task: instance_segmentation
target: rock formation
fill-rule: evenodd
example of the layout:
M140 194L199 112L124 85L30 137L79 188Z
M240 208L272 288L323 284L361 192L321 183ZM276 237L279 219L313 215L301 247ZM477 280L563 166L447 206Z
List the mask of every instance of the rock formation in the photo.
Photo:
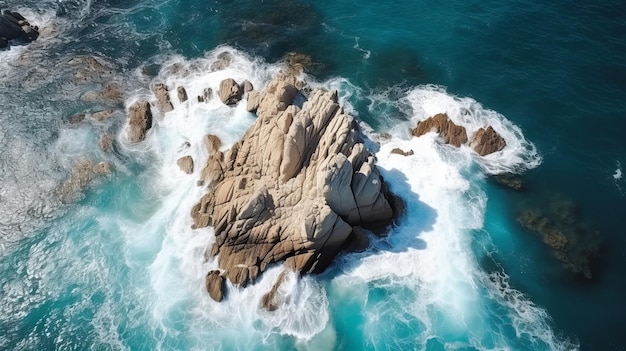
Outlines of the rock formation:
M463 126L459 126L453 123L446 114L438 114L418 123L417 127L412 132L413 135L418 137L429 132L435 132L440 134L445 143L455 145L453 146L459 147L468 141L466 130Z
M221 81L219 91L218 93L221 101L227 105L231 105L235 104L240 101L244 93L244 89L234 80L229 78Z
M413 150L405 151L399 148L395 148L391 150L391 154L396 154L404 156L409 156L414 155L414 151Z
M28 43L37 39L39 35L39 28L36 26L32 26L19 12L12 12L8 10L4 10L2 14L0 14L0 49L9 46L9 41L14 40Z
M156 104L158 109L163 113L169 112L174 109L170 99L169 93L168 89L166 85L162 83L156 83L152 88L153 92L157 98L157 102Z
M188 100L188 96L185 88L181 86L177 87L177 93L180 104Z
M182 171L187 174L192 174L194 169L194 163L192 157L187 155L182 157L178 159L177 164L181 170Z
M129 120L128 139L132 142L139 142L144 140L147 132L152 126L152 115L150 105L147 101L138 101L129 108Z
M446 114L440 113L419 122L415 129L412 130L412 134L418 137L429 132L434 132L438 133L445 143L459 147L469 141L465 127L459 126L452 122ZM469 146L481 156L485 156L495 152L500 151L506 146L506 142L490 125L486 128L481 128L473 135Z
M219 152L219 139L210 135L206 140L209 156L199 184L208 185L208 191L191 211L195 228L214 226L215 243L206 253L212 256L218 255L218 263L225 277L235 285L244 286L251 282L271 264L284 261L289 268L301 273L315 273L323 271L340 251L351 242L355 226L373 229L388 226L394 215L392 197L374 164L375 160L362 143L356 122L339 107L336 93L320 90L313 91L301 108L293 104L297 96L304 99L302 92L297 89L297 79L291 74L279 74L258 97L257 119L242 139L225 153Z
M205 286L209 294L212 299L218 302L222 301L224 295L225 279L218 270L213 270L207 274L205 282Z
M474 135L470 143L470 147L476 151L479 155L483 156L502 150L506 146L506 142L490 125L486 128L480 128Z

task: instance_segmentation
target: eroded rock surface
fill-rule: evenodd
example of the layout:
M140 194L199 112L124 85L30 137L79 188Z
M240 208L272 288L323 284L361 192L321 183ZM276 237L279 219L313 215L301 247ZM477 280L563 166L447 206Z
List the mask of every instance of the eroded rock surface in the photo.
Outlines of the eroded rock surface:
M152 88L154 94L157 99L157 103L156 104L158 109L163 113L169 112L174 109L170 98L169 91L166 85L162 83L156 83Z
M336 93L320 90L313 91L301 108L292 103L299 93L296 77L288 74L279 74L259 96L258 118L241 140L225 153L219 151L219 138L207 137L209 156L200 181L208 186L208 191L191 211L195 227L213 226L216 237L215 243L208 252L211 256L218 255L218 263L224 274L233 284L243 286L254 281L270 264L285 261L287 266L300 273L314 273L323 271L342 248L347 246L352 237L353 227L378 228L388 225L394 216L389 193L374 163L374 157L366 150L359 133L357 123L339 107Z
M457 125L453 122L450 119L446 114L441 113L419 122L415 129L412 130L412 134L418 137L430 132L435 132L439 134L444 143L453 145L457 147L468 143L468 136L465 127ZM506 146L506 142L504 138L494 130L492 126L488 126L485 128L481 128L473 134L469 146L477 153L483 157L492 153L500 151Z
M480 155L483 156L502 150L506 145L506 141L490 126L486 128L481 128L473 135L470 147Z
M219 94L220 99L223 103L227 105L231 105L235 104L240 101L244 93L244 89L233 79L229 78L221 81L218 94Z
M418 137L432 131L438 133L444 141L445 143L455 145L453 146L459 147L468 141L467 133L465 127L459 126L452 122L446 114L438 114L418 123L417 127L412 132L413 135Z
M132 142L139 142L144 140L147 132L152 126L152 115L150 105L147 101L138 101L129 108L129 116L128 139Z

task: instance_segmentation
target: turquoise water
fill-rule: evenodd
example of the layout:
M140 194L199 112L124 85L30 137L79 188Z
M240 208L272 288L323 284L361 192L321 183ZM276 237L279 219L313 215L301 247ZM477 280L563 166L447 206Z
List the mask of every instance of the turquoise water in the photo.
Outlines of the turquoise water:
M572 1L457 1L333 2L231 1L0 1L0 8L18 9L43 30L39 42L0 52L0 286L0 350L73 349L152 349L465 350L622 350L625 281L621 270L626 264L623 233L626 183L620 175L626 161L625 126L626 77L625 4L616 0L590 4ZM204 249L211 241L211 230L190 230L189 210L200 194L193 177L182 176L175 166L182 142L191 141L194 156L202 156L193 143L209 132L218 134L226 144L235 142L255 119L240 107L231 110L214 105L176 109L171 115L161 116L143 147L124 143L122 115L104 122L67 123L69 115L110 106L79 99L91 86L74 85L68 60L78 55L98 55L110 61L126 92L126 105L145 93L153 80L185 85L190 92L218 83L222 76L207 74L206 67L220 50L232 50L237 58L225 75L251 80L257 87L268 81L284 53L295 50L312 56L311 82L340 90L341 99L375 142L379 131L393 136L374 145L383 174L408 203L407 217L385 238L375 241L365 253L342 255L324 275L288 280L285 305L273 315L258 309L258 301L280 271L272 268L257 285L234 293L223 304L214 304L203 290L203 275L216 264L202 259ZM604 249L590 280L565 270L538 237L525 231L515 222L519 212L528 207L547 208L553 198L570 199L577 205L577 226L600 233ZM410 138L407 132L418 120L444 110L455 119L463 108L472 114L464 122L470 129L488 122L508 136L508 152L480 161L467 152L438 145L432 137ZM111 161L116 171L81 191L73 201L61 201L54 193L80 158ZM497 186L488 175L505 171L521 172L527 190L516 192ZM117 138L114 153L104 154L98 148L98 137L106 132ZM402 160L388 153L394 146L415 150L417 155ZM172 73L166 68L176 62L194 74ZM158 77L141 74L148 68Z

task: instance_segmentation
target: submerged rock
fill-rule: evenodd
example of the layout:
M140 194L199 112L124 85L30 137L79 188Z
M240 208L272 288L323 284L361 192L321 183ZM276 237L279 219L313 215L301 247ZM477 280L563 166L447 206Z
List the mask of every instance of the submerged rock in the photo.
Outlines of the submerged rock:
M78 193L90 185L94 181L99 178L110 175L112 171L112 164L108 162L101 162L94 164L89 159L81 159L76 164L67 180L57 188L56 192L62 201L67 202L74 200Z
M336 93L320 90L314 90L301 108L292 104L297 94L296 79L293 75L279 74L266 88L259 98L258 118L241 140L225 153L220 153L217 138L207 138L209 156L200 181L209 186L208 191L191 211L195 228L213 226L216 239L208 254L218 256L218 263L224 274L233 284L243 286L254 281L271 264L283 261L297 273L315 273L323 271L338 253L352 239L353 227L378 228L388 225L394 216L391 197L374 163L375 159L366 149L360 137L357 123L338 106Z
M547 213L537 208L527 209L521 212L517 219L518 223L524 228L541 236L543 242L552 249L555 257L564 264L566 269L587 279L592 279L597 270L603 247L599 235L596 231L590 230L578 220L578 211L576 205L570 201L558 199L549 203Z

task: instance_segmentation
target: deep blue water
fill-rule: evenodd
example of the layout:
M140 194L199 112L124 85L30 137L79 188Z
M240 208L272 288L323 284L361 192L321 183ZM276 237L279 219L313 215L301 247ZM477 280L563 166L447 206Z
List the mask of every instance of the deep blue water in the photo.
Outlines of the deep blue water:
M0 283L0 349L342 349L544 349L579 346L583 350L624 350L622 315L626 315L624 269L626 182L619 176L626 161L626 107L626 3L617 0L591 3L576 1L405 1L356 3L352 1L156 1L7 1L0 1L0 8L16 8L54 29L29 48L31 61L14 61L15 50L0 53L0 148ZM381 133L415 120L406 96L419 87L434 84L451 96L468 97L517 125L543 158L539 166L527 171L518 166L526 189L520 193L499 186L474 165L464 165L461 156L445 156L471 185L457 188L458 224L446 227L447 212L430 201L430 194L416 194L407 227L420 228L426 245L421 247L400 228L386 256L378 246L367 257L344 258L324 276L307 278L293 296L324 295L305 298L285 310L294 314L322 306L328 315L301 328L261 315L248 322L234 305L257 308L242 295L225 308L203 301L197 281L180 273L197 269L188 241L177 242L176 229L187 212L184 199L195 195L164 179L166 155L178 139L164 130L152 153L120 147L112 157L97 152L97 134L104 130L119 132L124 120L73 128L63 121L76 112L97 108L79 99L81 92L67 87L72 75L62 65L76 55L98 55L111 61L129 91L146 90L150 80L137 74L145 66L156 65L156 70L175 54L179 61L199 59L220 45L227 45L267 64L293 51L310 55L313 63L308 71L320 82L341 88L356 117ZM571 200L577 207L576 227L598 233L603 248L589 280L566 270L539 237L522 229L515 220L526 207L547 210L554 198ZM448 285L425 273L367 276L371 258L380 254L383 263L407 262L399 241L427 252L438 247L428 234L430 225L440 237L447 227L470 261L471 284L446 269L463 273L467 267L435 266L442 276L460 279ZM85 190L76 202L61 203L50 194L82 153L93 159L110 157L116 168L115 174ZM491 296L493 290L482 273L506 273L504 301L530 301L544 313L532 329L513 323L524 311ZM403 178L414 179L409 172L439 174L437 169L421 168L391 175L401 189ZM235 139L250 121L244 117L222 128ZM553 345L532 333L543 328L554 332ZM481 218L478 225L462 216L476 207ZM180 236L200 239L184 231ZM476 304L475 311L460 307Z

